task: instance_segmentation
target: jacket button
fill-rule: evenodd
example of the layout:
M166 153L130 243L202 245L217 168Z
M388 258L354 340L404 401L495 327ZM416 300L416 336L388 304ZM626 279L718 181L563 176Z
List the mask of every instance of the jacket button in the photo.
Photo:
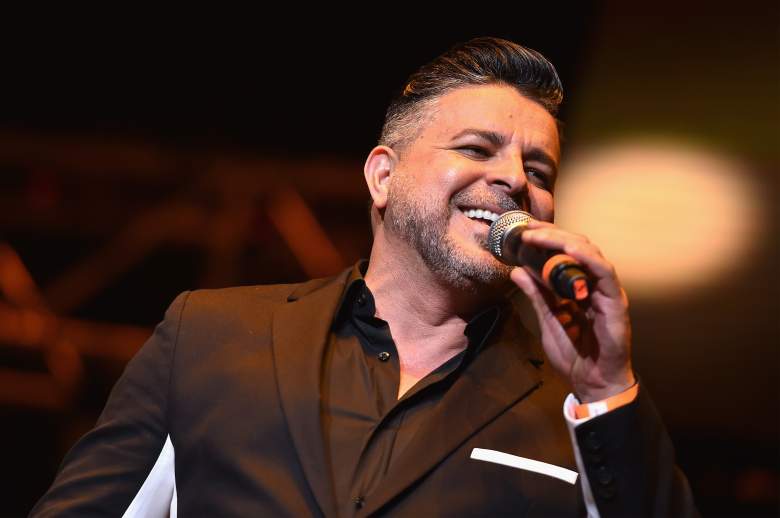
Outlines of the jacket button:
M591 431L586 435L585 440L585 445L588 450L592 452L595 452L602 448L602 443L595 431Z
M614 480L614 476L605 466L601 466L596 472L596 477L598 481L601 485L606 486L610 485Z
M600 497L605 500L610 500L615 496L616 492L614 486L606 486L598 488L597 492Z
M357 509L364 507L365 503L365 499L361 496L357 496L353 501L354 504Z
M380 361L385 362L389 360L391 355L387 352L385 351L378 353L377 357Z

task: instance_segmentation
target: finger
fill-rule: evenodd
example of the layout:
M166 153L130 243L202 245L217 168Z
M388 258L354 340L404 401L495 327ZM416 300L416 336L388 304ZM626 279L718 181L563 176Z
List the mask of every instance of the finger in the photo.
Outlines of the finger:
M575 238L584 241L589 241L588 237L582 234L577 233L562 229L553 223L532 219L526 225L526 230L543 229L552 229L557 230Z
M562 230L556 227L544 227L535 229L529 229L523 232L522 237L523 242L541 248L552 250L559 250L571 256L583 265L595 279L596 288L609 297L618 297L621 293L621 286L613 265L604 257L599 248L588 241L585 237Z
M592 246L582 246L574 243L564 246L563 252L572 257L585 267L588 272L596 279L595 289L599 291L610 298L621 298L623 293L622 286L616 272L614 265L604 258L596 247Z
M566 335L580 356L585 357L597 355L592 345L584 344L582 339L583 333L589 332L590 323L577 303L564 299L558 299L544 287L539 285L531 275L522 268L518 267L511 272L510 277L530 299L537 315L540 325L544 328L546 322L551 322L553 318L557 320Z
M554 316L550 308L555 306L554 295L544 293L543 290L548 291L545 287L541 287L525 269L521 267L516 267L511 271L510 276L511 280L524 292L531 302L539 319L541 324L543 320Z
M600 253L597 247L591 243L586 236L569 232L554 226L543 226L545 227L529 228L525 229L521 235L523 242L546 248L562 250L567 244L576 243L582 246L588 246L593 248L594 252Z
M576 305L568 304L564 302L553 309L553 313L572 343L576 343L580 340L583 324L583 320L576 310Z
M541 228L555 228L555 224L553 223L536 219L531 219L526 222L526 228L530 229Z

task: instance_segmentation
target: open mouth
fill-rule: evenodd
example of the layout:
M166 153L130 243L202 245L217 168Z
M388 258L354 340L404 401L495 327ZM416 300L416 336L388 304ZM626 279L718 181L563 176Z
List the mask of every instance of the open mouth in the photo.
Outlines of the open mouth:
M489 225L498 219L499 214L490 210L486 209L468 209L462 208L461 210L464 215L470 219Z

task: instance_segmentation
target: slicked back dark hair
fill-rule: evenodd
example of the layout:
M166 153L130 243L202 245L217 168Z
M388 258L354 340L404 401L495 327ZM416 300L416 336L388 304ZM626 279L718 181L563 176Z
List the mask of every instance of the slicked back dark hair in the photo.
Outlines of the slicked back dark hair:
M513 87L526 97L540 104L555 118L563 98L562 86L554 66L538 52L507 40L490 37L480 37L457 45L420 68L409 77L400 93L395 96L388 107L379 142L399 151L416 138L431 107L440 97L457 88L480 85L503 84Z

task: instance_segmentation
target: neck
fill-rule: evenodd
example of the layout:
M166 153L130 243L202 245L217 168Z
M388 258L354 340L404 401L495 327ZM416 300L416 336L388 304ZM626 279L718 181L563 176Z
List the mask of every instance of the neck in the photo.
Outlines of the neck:
M400 367L399 398L418 381L467 347L469 341L463 332L472 315L496 299L501 293L500 289L470 290L451 286L429 269L417 252L402 241L387 239L380 224L376 232L368 269L364 280L374 297L377 316L388 322L399 356Z
M397 342L417 342L422 339L429 343L432 337L436 337L440 347L465 347L463 331L469 319L482 308L498 299L501 289L472 290L451 286L429 269L417 252L403 242L389 240L380 230L374 241L365 281L374 296L378 317L387 321Z

